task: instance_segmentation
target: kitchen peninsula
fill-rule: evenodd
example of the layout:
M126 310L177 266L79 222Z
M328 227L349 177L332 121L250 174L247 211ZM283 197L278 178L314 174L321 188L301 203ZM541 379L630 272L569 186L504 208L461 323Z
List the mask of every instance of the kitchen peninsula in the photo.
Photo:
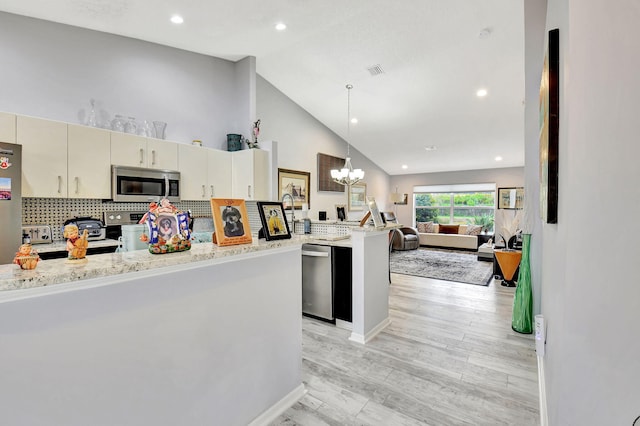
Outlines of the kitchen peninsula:
M74 267L59 259L42 261L34 271L18 271L15 265L0 265L0 307L0 332L2 347L0 354L0 398L7 408L2 415L7 424L168 424L266 424L305 394L301 374L301 244L314 241L312 237L295 235L291 240L259 241L240 246L217 247L212 244L195 244L189 252L155 255L142 251L91 256L86 266ZM388 230L353 229L353 331L351 339L364 343L388 323Z

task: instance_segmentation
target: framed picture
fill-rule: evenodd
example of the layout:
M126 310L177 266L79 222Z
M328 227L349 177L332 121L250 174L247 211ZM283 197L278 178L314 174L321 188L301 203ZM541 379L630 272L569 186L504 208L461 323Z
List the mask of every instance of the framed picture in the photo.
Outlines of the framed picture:
M408 203L408 194L406 193L405 192L402 196L402 200L397 202L394 202L394 204L399 205L407 205Z
M340 192L344 193L344 185L337 183L331 178L331 169L340 169L344 167L345 159L328 155L327 154L317 153L318 187L318 191Z
M372 219L376 228L384 227L385 223L381 214L378 208L374 197L366 197L367 201L368 208Z
M213 242L219 246L225 246L251 243L252 241L249 220L244 199L232 199L212 198L210 201L215 231Z
M498 188L498 209L523 209L524 205L524 187L513 187L511 188Z
M288 193L292 195L294 204L293 208L298 209L302 209L302 205L306 203L309 208L310 206L310 173L308 172L285 169L278 168L278 195L280 200L282 200L283 195ZM291 208L289 201L287 201L283 206L287 209Z
M257 204L259 214L263 229L264 236L267 241L292 238L290 233L286 217L284 213L284 208L281 202L259 202Z
M540 89L539 109L540 169L540 211L543 222L550 223L557 223L558 215L559 157L559 113L560 109L559 94L560 65L559 60L559 30L555 29L548 32L548 46L544 60Z
M349 186L348 195L348 211L363 211L366 204L366 184L362 183L357 184Z
M336 209L336 216L337 220L341 221L345 221L347 218L346 209L346 205L342 204L335 205Z

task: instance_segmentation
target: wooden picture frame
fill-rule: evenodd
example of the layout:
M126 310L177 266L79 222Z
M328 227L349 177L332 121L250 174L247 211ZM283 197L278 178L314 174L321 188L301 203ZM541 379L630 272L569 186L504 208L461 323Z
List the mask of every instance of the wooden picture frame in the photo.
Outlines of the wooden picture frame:
M507 188L498 188L497 201L498 205L498 209L511 209L518 210L524 208L524 187L509 187Z
M539 111L540 169L540 211L542 221L548 223L557 223L558 219L559 157L559 113L560 109L559 92L560 63L559 58L559 29L553 29L548 32L548 44L544 61L540 89Z
M257 204L258 211L262 225L262 232L266 241L284 239L290 239L291 235L284 210L283 204L280 202L264 202L258 201Z
M249 220L244 199L235 199L213 198L210 201L214 225L214 235L213 242L219 246L226 246L251 243L252 239Z
M366 184L362 183L357 183L359 184L350 185L348 191L348 211L361 211L365 210L366 202Z
M327 154L317 153L318 187L318 191L339 192L344 193L344 185L335 182L331 176L331 170L334 169L340 170L344 167L345 159L328 155Z
M302 204L307 204L307 207L310 207L310 172L291 170L278 168L278 194L279 200L282 200L284 194L288 193L292 195L294 204L293 208L297 210L302 208ZM289 202L283 204L285 209L290 209Z
M337 204L335 205L336 211L336 220L339 221L343 221L347 220L346 205L342 204Z
M405 193L403 195L402 201L396 202L393 203L396 205L407 205L408 203L408 195L409 194Z

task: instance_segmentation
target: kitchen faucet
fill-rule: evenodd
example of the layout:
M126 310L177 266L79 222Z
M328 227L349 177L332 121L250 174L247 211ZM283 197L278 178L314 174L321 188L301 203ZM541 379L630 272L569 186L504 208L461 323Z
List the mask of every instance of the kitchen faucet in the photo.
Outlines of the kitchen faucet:
M292 224L291 227L292 233L295 233L295 216L294 212L295 212L294 200L293 196L289 193L284 193L281 200L282 204L288 196L291 200L291 220Z

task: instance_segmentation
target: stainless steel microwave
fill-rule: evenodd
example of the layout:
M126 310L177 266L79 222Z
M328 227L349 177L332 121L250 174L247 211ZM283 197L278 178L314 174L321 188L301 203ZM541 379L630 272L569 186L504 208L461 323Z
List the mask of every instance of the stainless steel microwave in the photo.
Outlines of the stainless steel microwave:
M180 202L180 172L168 170L161 170L112 165L112 197L113 201L124 202L147 202L158 201L162 198L166 198L172 202Z

